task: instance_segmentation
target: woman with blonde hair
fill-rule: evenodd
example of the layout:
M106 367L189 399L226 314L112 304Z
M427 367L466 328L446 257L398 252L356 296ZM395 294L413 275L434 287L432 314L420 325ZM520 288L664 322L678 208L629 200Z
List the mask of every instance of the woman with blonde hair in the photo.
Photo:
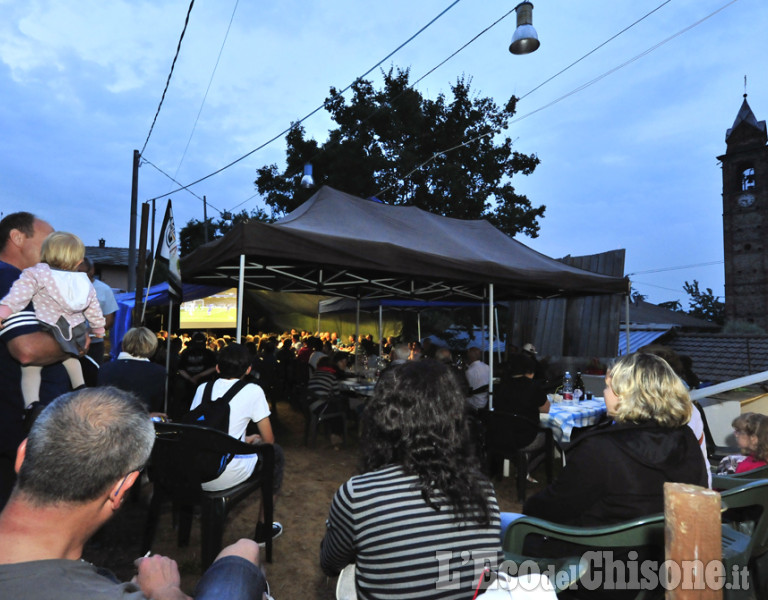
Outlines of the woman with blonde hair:
M569 448L567 464L556 481L524 503L523 513L566 525L597 526L612 524L664 512L664 482L676 482L707 486L707 468L694 433L687 425L693 408L685 385L663 358L652 354L636 353L621 358L606 374L604 396L608 414L614 421L584 434ZM630 578L643 565L643 578L649 577L647 567L663 562L664 556L656 547L609 548L613 562L626 567L616 575L615 585L608 586L609 576L602 580L603 588L577 589L576 598L621 600L636 597L639 583ZM551 557L581 555L587 548L556 540L529 536L523 551L529 556ZM586 581L600 582L598 571L587 575ZM589 568L601 569L599 561ZM651 575L647 585L654 586Z
M162 366L150 361L156 352L158 345L158 339L155 333L145 327L136 327L128 330L122 340L121 351L116 360L102 365L99 370L97 382L99 386L113 386L123 390L135 393L151 413L164 414L166 369Z
M663 483L678 482L707 486L706 466L695 436L687 424L691 416L692 406L685 386L665 360L652 354L637 353L620 358L607 374L604 395L608 415L613 418L613 423L584 434L569 448L567 464L557 481L525 502L523 513L564 524L594 526L619 522L663 511Z

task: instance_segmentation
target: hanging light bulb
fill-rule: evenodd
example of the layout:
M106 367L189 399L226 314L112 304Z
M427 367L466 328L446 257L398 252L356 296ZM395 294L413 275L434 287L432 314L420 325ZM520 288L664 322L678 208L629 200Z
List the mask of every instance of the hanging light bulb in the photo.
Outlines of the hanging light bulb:
M313 172L313 168L311 163L305 163L303 171L303 176L300 183L301 187L306 189L313 188L315 184L312 173Z
M537 33L532 24L532 16L533 4L527 0L519 4L515 9L517 16L517 27L514 33L509 49L511 53L519 55L531 53L538 49L540 45Z

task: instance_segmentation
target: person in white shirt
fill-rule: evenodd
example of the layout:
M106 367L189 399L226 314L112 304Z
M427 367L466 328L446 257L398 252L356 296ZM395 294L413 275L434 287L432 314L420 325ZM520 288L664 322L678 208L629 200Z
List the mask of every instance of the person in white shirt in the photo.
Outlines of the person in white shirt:
M486 364L482 362L482 350L475 346L471 346L467 352L467 360L468 366L465 373L470 389L470 395L467 400L470 405L476 409L483 409L488 403L488 392L490 367Z
M270 411L264 392L259 385L250 382L230 402L229 435L235 438L251 444L265 443L273 444L275 452L274 489L275 495L279 490L283 478L284 460L282 449L276 444L269 417ZM220 399L236 383L251 372L251 356L246 347L240 344L230 344L221 349L217 356L216 370L219 376L213 383L211 399ZM201 485L205 491L218 491L230 488L243 482L253 475L258 461L258 454L234 456L219 477ZM191 404L190 411L201 404L206 384L202 384L197 389ZM266 533L261 509L256 536L258 542L266 540ZM282 525L276 522L272 526L272 538L278 537L282 532ZM247 435L246 430L251 422L255 423L258 433Z
M96 292L99 304L106 321L105 328L108 332L113 327L118 307L114 294L109 285L95 278L95 267L92 261L86 255L83 259L78 270L87 274ZM105 352L104 337L100 338L91 334L88 355L96 361L99 365L105 363Z

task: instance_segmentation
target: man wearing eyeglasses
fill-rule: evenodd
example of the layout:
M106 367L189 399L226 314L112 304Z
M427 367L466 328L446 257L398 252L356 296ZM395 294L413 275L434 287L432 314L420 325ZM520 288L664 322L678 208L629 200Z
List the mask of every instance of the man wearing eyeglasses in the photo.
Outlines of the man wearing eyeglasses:
M0 517L0 597L18 600L91 600L111 598L130 600L174 600L190 598L180 589L180 576L176 561L159 555L144 557L137 561L138 573L131 582L120 583L113 575L81 559L83 548L90 537L117 511L150 455L154 441L154 429L147 410L132 394L109 387L85 389L60 396L42 412L18 450L16 462L18 478L10 499ZM198 600L217 599L262 598L266 588L265 578L258 566L258 545L250 540L241 540L223 550L199 582L195 596Z

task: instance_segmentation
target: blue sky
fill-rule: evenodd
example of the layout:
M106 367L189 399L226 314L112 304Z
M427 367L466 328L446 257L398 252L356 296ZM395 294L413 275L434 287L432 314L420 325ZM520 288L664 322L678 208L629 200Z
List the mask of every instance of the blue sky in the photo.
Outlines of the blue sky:
M536 153L542 162L533 175L515 179L516 189L547 209L538 239L518 238L548 256L577 255L626 248L626 270L639 290L655 302L683 298L682 282L694 279L723 296L721 170L715 157L725 152L724 135L740 108L746 74L749 101L758 119L768 119L768 82L764 74L767 53L768 5L764 0L674 0L529 96L530 90L659 6L664 0L618 2L538 0L532 13L542 46L531 56L513 56L506 50L515 27L514 12L418 85L429 98L447 92L458 76L471 77L473 90L502 104L512 95L525 96L507 133L521 152ZM103 237L109 246L128 246L132 152L142 148L164 87L189 3L185 0L124 1L120 0L0 0L0 211L30 210L49 220L56 228L76 232L91 246ZM257 147L322 103L330 86L345 87L451 4L451 0L365 2L349 0L260 2L241 0L196 0L170 87L144 156L184 184L208 174ZM498 0L462 0L386 64L410 68L414 78L422 75L517 4ZM228 170L192 188L209 199L209 217L219 210L259 207L253 183L258 166L283 162L284 144L281 139ZM148 164L140 169L139 202L178 187ZM182 191L173 197L177 227L203 214L201 200ZM323 140L332 124L323 111L304 123L309 134ZM231 29L204 104L203 100L236 4ZM690 27L722 7L721 11L685 32ZM164 203L158 205L157 226L162 218ZM672 40L642 55L671 36Z

